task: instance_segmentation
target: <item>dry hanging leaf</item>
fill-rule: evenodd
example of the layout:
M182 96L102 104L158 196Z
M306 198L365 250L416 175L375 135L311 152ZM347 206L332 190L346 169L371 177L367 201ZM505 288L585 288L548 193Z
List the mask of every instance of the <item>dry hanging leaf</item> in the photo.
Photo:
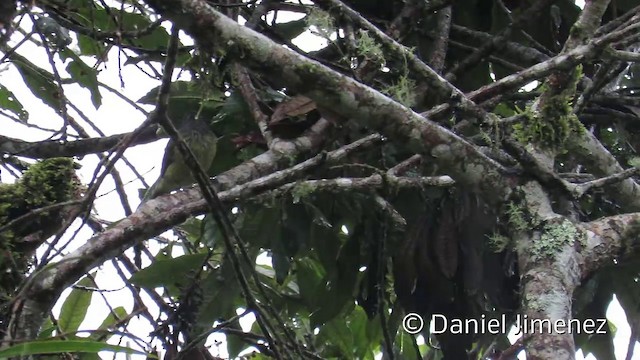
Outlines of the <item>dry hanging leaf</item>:
M306 114L317 108L316 105L310 98L300 95L294 97L279 104L275 109L271 116L269 124L273 125L279 122L288 117L293 117Z

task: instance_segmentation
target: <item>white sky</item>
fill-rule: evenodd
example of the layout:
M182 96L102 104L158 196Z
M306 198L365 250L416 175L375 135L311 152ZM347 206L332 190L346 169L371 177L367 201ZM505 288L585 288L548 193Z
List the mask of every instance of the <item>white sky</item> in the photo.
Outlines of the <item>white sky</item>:
M96 111L90 100L88 91L75 85L65 85L65 95L108 135L129 132L135 129L144 120L144 116L109 91L101 89L103 105ZM132 65L121 67L121 73L125 85L121 89L118 71L116 49L109 53L109 61L100 67L99 80L120 91L131 99L136 100L158 85L157 81L148 78ZM31 114L29 122L47 128L59 128L61 122L52 110L32 95L23 83L22 78L14 68L5 65L0 68L0 83L8 86ZM159 174L159 168L164 151L166 139L150 144L137 146L126 151L125 156L145 177L148 183L153 183ZM101 266L97 278L100 288L112 290L124 289L102 294L112 306L124 306L129 312L134 308L131 297L110 262ZM100 217L104 219L113 221L123 218L124 214L117 195L113 192L114 186L111 178L107 177L99 192L95 207ZM618 329L614 340L617 359L624 359L630 334L630 330L623 311L617 301L613 300L606 315ZM24 126L0 115L1 134L31 141L44 140L49 134ZM94 329L99 325L108 313L108 306L97 292L94 297L86 319L81 329ZM117 168L120 173L133 209L137 206L138 190L142 185L128 167L119 161ZM35 63L50 71L50 67L46 58L35 45L26 44L20 47L19 53ZM87 156L80 160L84 167L78 172L84 183L88 183L92 178L98 160L97 156ZM294 44L305 49L319 48L326 41L310 34L305 34L294 40ZM151 329L145 320L133 318L128 329L136 329L136 335L146 338ZM74 242L66 249L66 254L81 245L92 233L87 229L82 229ZM223 341L225 336L217 335L209 338L207 345L212 345L214 341ZM226 349L224 345L218 346L220 357L227 357ZM56 315L69 290L68 289L54 309ZM248 319L243 322L243 329L248 330L252 321ZM119 344L137 348L134 343L125 341ZM288 18L281 13L278 19L288 21L295 18ZM114 356L110 353L103 353L103 358L108 359ZM146 357L133 355L131 359L142 360ZM64 66L58 66L59 71L65 77ZM71 110L69 111L77 120L82 119ZM149 309L154 316L158 314L157 309ZM640 354L634 354L633 359L640 359ZM118 355L116 359L125 359L125 355ZM84 58L88 65L93 64L91 60ZM3 173L3 181L8 181L7 176ZM584 358L578 353L578 359ZM595 359L591 355L586 359Z

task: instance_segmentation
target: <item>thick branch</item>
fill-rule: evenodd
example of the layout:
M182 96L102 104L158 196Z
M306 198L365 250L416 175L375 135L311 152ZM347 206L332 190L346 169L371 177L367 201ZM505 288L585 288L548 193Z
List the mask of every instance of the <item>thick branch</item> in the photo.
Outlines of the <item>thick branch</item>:
M206 204L197 188L159 197L143 203L136 212L88 240L83 246L65 257L58 263L33 274L17 297L16 303L22 303L21 312L13 314L11 322L15 326L17 338L33 338L37 332L36 328L64 289L76 281L90 269L120 254L135 243L156 235L184 221L190 216L204 212L206 208ZM218 181L223 188L230 188L238 184L270 174L283 164L288 164L292 158L300 154L317 148L320 144L321 135L329 126L327 120L321 119L302 137L290 142L274 142L274 150L266 152L218 176ZM237 201L241 195L246 194L245 187L258 186L260 190L269 186L259 179L257 184L251 183L220 193L221 200L227 202ZM274 187L289 179L288 177L275 177L272 186ZM339 153L337 161L350 153L340 150L335 151Z
M615 157L603 146L593 134L585 131L576 141L569 143L569 151L579 157L583 165L587 167L594 174L598 176L607 176L622 172L625 170L619 163ZM640 187L632 178L628 178L618 183L611 185L614 190L608 193L616 202L620 206L627 211L635 211L640 210Z
M236 54L239 62L265 75L280 79L288 88L308 96L320 106L331 109L347 118L353 118L367 126L377 130L399 144L406 144L410 150L434 161L457 181L470 187L477 192L485 194L488 201L493 202L502 200L509 194L516 179L500 165L480 152L472 145L451 132L439 126L374 90L287 49L271 41L264 36L239 25L199 0L180 0L166 1L148 0L149 4L161 14L176 22L199 43L212 48L224 43L227 54ZM450 90L445 81L426 66L442 86Z
M522 206L541 224L533 229L514 234L518 256L518 265L521 276L521 298L523 315L530 319L535 319L555 325L560 321L567 322L572 316L572 295L581 280L576 245L580 241L582 233L567 219L554 213L545 191L537 182L531 182L522 187L525 200ZM542 329L525 329L532 336L526 343L527 359L548 360L554 359L571 360L575 358L575 347L572 333L557 332L547 325Z
M584 279L601 267L614 264L614 261L618 261L628 259L635 257L640 253L640 213L629 213L604 218L585 224L586 233L587 235L584 248L581 252L582 258L580 265L582 275Z
M580 282L579 259L575 246L581 240L583 235L571 221L555 214L552 209L548 194L537 184L532 183L524 188L527 210L532 212L540 221L542 229L520 237L517 243L519 262L518 266L522 277L522 309L525 314L533 319L568 322L572 316L572 300L573 292ZM582 127L576 118L571 118L571 109L567 110L568 106L567 102L575 96L579 72L572 68L568 76L561 72L553 72L546 80L544 90L531 108L540 125L555 128L564 120L569 131L555 140L562 144ZM562 359L571 360L575 358L575 345L572 333L553 331L549 328L533 334L526 345L527 358L539 360ZM566 54L584 43L593 35L610 0L593 0L586 5L580 17L573 26L570 36L561 53ZM543 140L527 148L534 159L542 158L542 164L552 169L556 152L555 148L546 146Z

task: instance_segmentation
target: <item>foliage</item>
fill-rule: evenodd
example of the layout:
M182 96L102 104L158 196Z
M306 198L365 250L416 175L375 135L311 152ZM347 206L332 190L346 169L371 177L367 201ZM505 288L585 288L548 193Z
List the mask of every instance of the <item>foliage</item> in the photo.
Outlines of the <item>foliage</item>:
M42 311L41 327L22 343L0 345L0 357L37 355L97 359L100 351L126 353L166 359L272 358L375 359L473 359L496 358L515 350L503 334L429 334L428 326L419 333L427 343L403 329L403 315L414 311L428 320L433 313L461 319L506 317L509 326L529 302L543 312L535 296L524 294L531 268L550 266L561 253L588 248L585 230L602 218L638 210L619 195L619 181L637 181L637 171L622 171L625 166L639 167L640 126L638 65L619 57L622 50L637 54L637 36L628 34L610 42L602 34L611 34L617 18L634 15L633 0L611 2L595 35L573 25L585 13L570 0L547 2L502 0L414 1L357 0L300 2L292 1L196 2L194 8L171 1L140 0L126 1L44 0L0 5L0 48L3 64L24 86L0 79L0 117L25 129L48 133L48 140L15 139L0 129L0 164L19 179L13 184L0 184L0 275L2 332L11 336L6 320L20 316L16 303L57 297L73 282L57 314L49 316L53 303ZM633 249L625 248L580 277L585 282L565 298L574 300L572 312L576 319L603 318L614 294L638 334L640 293ZM203 191L192 188L192 170L172 138L167 146L163 170L173 166L178 177L138 207L130 190L149 186L140 174L153 166L148 155L136 163L134 147L169 135L161 126L168 117L210 176L221 202L203 200ZM575 334L575 347L603 359L613 358L614 325L606 335ZM156 123L126 135L104 136L106 124L93 115L114 113L125 106L132 119L110 116L109 121L120 124L144 117ZM73 159L96 154L102 161L84 177L95 191L82 195ZM123 289L101 283L101 262L112 259ZM116 87L142 79L152 84L136 99ZM76 216L95 233L90 241L64 227ZM259 33L248 36L214 13L191 13L208 7ZM110 308L85 335L82 325L97 317L91 308L105 299ZM108 207L128 216L106 222L100 199L111 196ZM569 37L592 50L565 55L561 53ZM57 204L81 198L91 196L76 214ZM637 224L609 221L616 234L632 234ZM309 31L325 41L318 50L306 51ZM538 184L544 196L522 200L530 183ZM38 98L54 115L41 117L32 102ZM189 141L216 137L217 150ZM173 42L167 23L182 27ZM210 334L224 335L224 341L212 347ZM145 256L140 259L125 249L133 245ZM444 67L437 75L427 65L441 62ZM5 13L19 14L8 27ZM25 159L39 160L25 170ZM583 195L576 195L578 186L588 186ZM368 140L351 150L354 141ZM136 321L152 329L141 331Z
M75 164L72 159L64 158L51 158L36 163L30 166L15 184L0 184L0 226L4 228L0 233L0 250L2 254L0 258L0 302L4 306L20 283L29 264L32 252L54 232L59 230L63 212L61 207L49 209L47 207L75 199L80 189L75 174ZM37 233L39 240L32 240L30 244L24 239ZM34 214L38 209L44 209Z
M405 106L410 107L414 105L416 96L415 91L415 82L407 76L401 76L397 82L382 90L389 95L394 99Z
M377 63L384 64L384 53L381 46L365 31L361 31L358 37L356 47L357 54L370 61Z
M77 353L91 353L95 354L101 351L107 351L116 353L137 354L144 354L144 353L125 347L106 344L102 342L92 341L74 341L52 340L46 341L36 341L28 342L0 350L0 356L6 357L27 356L31 355L48 354ZM150 356L150 360L158 357Z
M326 39L330 39L331 36L335 28L334 21L330 14L317 8L312 8L307 17L306 22L308 26L314 26L316 34Z
M520 142L525 143L533 142L547 148L557 149L564 149L566 142L572 138L572 136L581 135L584 129L578 118L573 111L573 97L575 93L577 84L582 76L582 66L578 66L576 69L571 71L566 80L569 84L564 87L559 91L554 89L552 84L546 83L541 87L543 92L551 93L553 94L541 100L539 112L534 114L528 113L527 121L514 125L514 135ZM555 74L553 75L562 78L567 75Z

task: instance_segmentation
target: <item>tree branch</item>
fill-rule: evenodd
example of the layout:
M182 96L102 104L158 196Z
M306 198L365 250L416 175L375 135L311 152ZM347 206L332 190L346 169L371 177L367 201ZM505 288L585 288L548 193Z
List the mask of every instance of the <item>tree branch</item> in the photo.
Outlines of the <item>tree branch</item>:
M4 154L21 156L40 159L44 158L81 156L98 153L111 150L119 143L132 133L127 133L109 136L68 141L48 140L35 142L31 142L0 135L0 153ZM159 138L156 134L156 127L153 126L142 131L132 144L132 146L144 144L155 141Z
M21 311L12 314L11 324L15 324L16 332L12 335L18 338L34 338L37 334L37 328L64 289L74 283L89 270L112 258L120 255L124 250L145 239L157 235L195 215L205 212L208 207L197 187L176 193L164 195L150 200L141 205L133 214L116 223L106 230L93 236L82 246L59 261L33 274L17 297L16 302L21 304ZM275 142L274 147L281 152L268 151L216 177L221 186L230 190L219 192L220 201L230 203L241 200L245 196L252 196L259 192L274 188L291 179L293 175L298 176L310 167L301 165L302 170L284 175L280 173L270 174L283 164L289 164L291 158L301 153L315 149L321 142L316 140L328 127L325 121L318 121L304 136L288 143L281 141ZM380 136L374 135L329 153L326 162L339 161L352 152L380 140ZM266 180L259 177L269 175ZM248 183L249 178L255 180ZM247 192L247 188L254 189Z
M505 198L510 192L515 180L509 171L477 150L474 146L447 130L423 118L396 102L372 89L278 45L262 35L239 25L198 0L177 0L167 1L149 0L148 3L160 13L178 23L201 44L213 48L225 43L227 53L248 67L284 82L288 88L303 94L314 100L319 105L331 109L347 118L353 118L377 130L395 142L407 144L415 152L435 161L456 180L480 193L484 193L490 202ZM440 85L435 85L449 93L456 90L425 65L423 70ZM461 163L469 164L464 167L454 166Z

